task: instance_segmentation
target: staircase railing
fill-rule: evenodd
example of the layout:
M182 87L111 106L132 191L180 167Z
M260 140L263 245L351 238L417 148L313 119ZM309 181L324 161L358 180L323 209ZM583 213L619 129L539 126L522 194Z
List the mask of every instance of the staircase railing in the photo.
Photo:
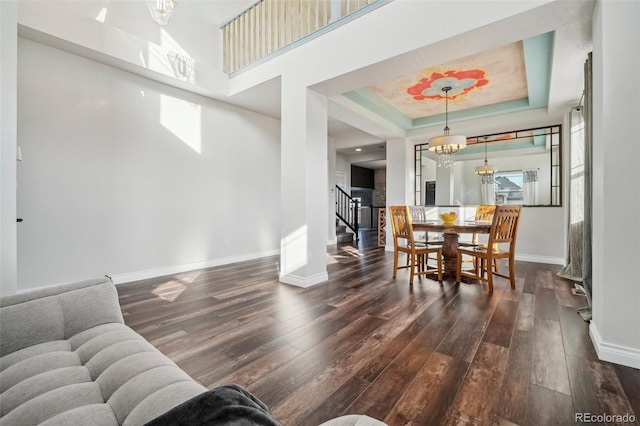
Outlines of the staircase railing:
M359 200L355 199L352 197L340 187L336 185L336 216L349 228L355 233L355 238L358 239L359 219L359 212L360 208L359 204Z

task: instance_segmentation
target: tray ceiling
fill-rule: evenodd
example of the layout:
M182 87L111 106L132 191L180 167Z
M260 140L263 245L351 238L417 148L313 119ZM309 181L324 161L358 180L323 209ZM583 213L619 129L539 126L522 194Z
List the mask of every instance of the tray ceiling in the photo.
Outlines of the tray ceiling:
M430 66L393 79L377 83L343 94L350 99L406 129L428 126L444 121L445 95L441 88L447 86L453 87L449 94L449 121L462 120L548 106L553 40L553 33L547 33L530 39L512 43L436 66Z

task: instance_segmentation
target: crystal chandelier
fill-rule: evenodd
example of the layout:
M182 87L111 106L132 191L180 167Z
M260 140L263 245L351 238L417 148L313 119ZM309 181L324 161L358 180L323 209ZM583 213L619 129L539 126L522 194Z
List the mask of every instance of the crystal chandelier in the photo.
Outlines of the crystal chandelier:
M176 4L176 0L146 0L147 5L150 12L153 20L160 25L164 26L168 24L174 12Z
M485 156L484 161L484 165L475 167L475 173L481 176L489 175L493 175L496 171L493 167L488 164L487 157L487 143L486 138L485 136L484 147Z
M445 92L445 126L443 136L438 136L430 139L428 145L428 149L438 155L438 167L451 167L455 160L455 153L460 150L466 147L466 137L462 135L449 135L450 130L448 126L448 93L452 88L449 86L444 86L441 90Z

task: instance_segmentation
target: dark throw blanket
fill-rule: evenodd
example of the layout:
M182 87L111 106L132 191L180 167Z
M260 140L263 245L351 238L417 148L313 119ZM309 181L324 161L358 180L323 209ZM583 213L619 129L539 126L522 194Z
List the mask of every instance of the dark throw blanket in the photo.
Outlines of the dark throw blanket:
M239 385L225 385L203 393L189 400L147 423L146 426L185 426L210 425L247 426L251 425L268 426L282 426L279 422L269 415L267 406L248 391Z

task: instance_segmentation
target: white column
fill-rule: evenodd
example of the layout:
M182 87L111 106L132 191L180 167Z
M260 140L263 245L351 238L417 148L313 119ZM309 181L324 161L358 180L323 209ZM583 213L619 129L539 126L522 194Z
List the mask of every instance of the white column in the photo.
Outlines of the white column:
M413 205L413 177L415 173L413 167L413 144L405 138L387 139L386 148L386 202L387 212L386 243L385 250L389 251L393 251L393 240L391 223L388 219L388 207L394 205Z
M0 295L8 295L16 293L17 287L17 269L16 180L17 124L17 1L0 1L0 153Z
M328 150L327 154L328 162L328 232L327 237L328 239L327 244L329 245L336 244L336 227L335 223L336 217L336 205L335 201L336 197L336 159L337 157L334 138L328 138Z
M640 180L638 161L640 157L640 146L637 141L640 98L637 91L629 91L622 82L635 80L640 73L640 58L637 54L640 49L640 3L636 1L601 1L596 4L593 22L593 86L593 229L592 242L593 250L592 311L593 319L590 325L590 335L600 359L640 368L640 290L635 266L640 258L640 193L637 184Z
M326 252L328 229L328 205L327 189L328 185L327 138L327 99L283 75L282 79L281 158L281 228L280 281L302 287L307 287L328 280Z
M436 205L452 205L454 201L454 166L448 168L442 167L436 167Z

